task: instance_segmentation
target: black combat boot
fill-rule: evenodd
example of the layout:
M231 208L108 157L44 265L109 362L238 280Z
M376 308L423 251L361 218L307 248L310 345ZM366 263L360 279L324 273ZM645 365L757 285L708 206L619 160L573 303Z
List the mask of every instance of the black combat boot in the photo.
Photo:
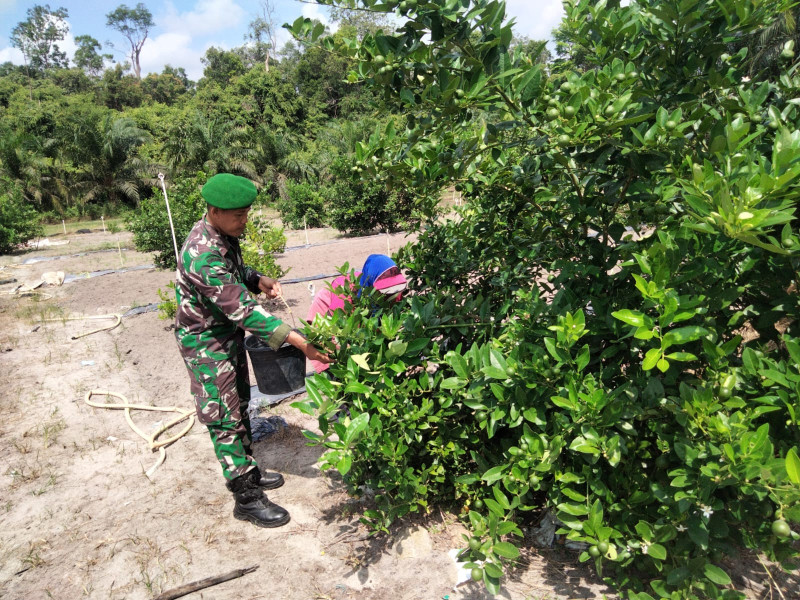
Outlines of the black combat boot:
M245 474L250 478L250 481L260 488L267 490L279 488L284 484L284 478L280 473L270 472L261 472L258 467L257 467Z
M278 527L287 523L290 519L289 513L283 508L269 501L261 488L251 481L250 472L227 482L226 485L235 497L234 517L240 520L248 521L260 527Z

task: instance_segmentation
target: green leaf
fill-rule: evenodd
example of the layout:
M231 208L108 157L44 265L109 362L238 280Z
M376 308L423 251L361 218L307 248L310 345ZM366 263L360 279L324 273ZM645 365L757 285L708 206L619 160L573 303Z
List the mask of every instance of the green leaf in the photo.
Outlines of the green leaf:
M399 340L396 340L389 343L388 350L389 355L398 357L404 355L407 349L407 343Z
M442 381L440 385L441 389L452 390L460 389L467 385L467 381L459 377L450 377Z
M661 358L661 348L651 348L646 354L644 359L642 363L642 368L645 370L651 370L658 363Z
M790 480L794 483L800 485L800 461L793 447L787 452L786 461L785 459L787 473Z
M512 544L508 542L496 542L492 547L492 551L499 556L510 559L515 559L519 557L519 551L517 547Z
M668 331L663 338L665 347L669 345L678 344L684 344L698 339L703 336L708 334L708 330L699 326L685 326Z
M707 563L704 568L704 573L707 578L715 584L724 586L731 584L731 579L725 571L713 564Z
M667 556L666 549L662 545L658 544L651 544L648 548L647 554L653 558L660 560L665 560Z
M352 355L351 357L353 360L359 367L368 371L371 370L366 360L370 353L363 353L365 354Z
M628 309L623 309L623 310L612 312L612 316L632 326L639 327L643 327L645 324L645 316L641 313L637 311L632 311Z
M354 381L350 381L345 388L345 393L365 394L371 391L369 387L364 384L360 382Z
M504 370L492 365L487 365L480 370L488 377L495 379L506 379L507 377L505 370Z
M352 464L352 458L348 452L338 461L336 467L340 474L343 476L347 474L351 468Z
M502 465L498 465L488 470L483 474L481 478L488 483L492 483L502 478L505 471L508 466L504 464Z
M360 414L347 425L346 432L343 440L345 444L350 445L367 427L369 423L369 414L365 412Z

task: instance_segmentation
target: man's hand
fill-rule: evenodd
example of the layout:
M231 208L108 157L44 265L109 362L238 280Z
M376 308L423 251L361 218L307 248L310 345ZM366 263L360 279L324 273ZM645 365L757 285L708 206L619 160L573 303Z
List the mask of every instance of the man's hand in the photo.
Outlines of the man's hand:
M259 289L266 294L267 298L279 298L282 294L282 288L280 283L276 280L262 275L259 282Z
M323 353L310 343L306 343L303 351L305 355L309 360L313 360L325 364L330 364L334 360L328 355Z

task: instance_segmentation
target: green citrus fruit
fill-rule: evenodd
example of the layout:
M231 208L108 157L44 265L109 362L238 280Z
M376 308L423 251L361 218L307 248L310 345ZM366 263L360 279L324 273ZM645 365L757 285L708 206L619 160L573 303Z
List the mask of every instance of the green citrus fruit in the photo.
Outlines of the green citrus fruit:
M572 117L574 116L576 112L575 108L571 106L567 106L564 110L564 114L568 117Z
M608 552L609 548L609 544L604 541L602 541L598 543L597 548L599 549L600 553L604 555Z
M484 503L481 498L478 498L474 501L473 505L475 509L479 510L483 508L484 507Z
M481 545L481 541L476 537L474 537L469 540L469 547L472 551L476 551L480 549Z
M475 413L475 417L477 421L481 422L485 421L488 417L488 414L484 411L480 410Z
M553 119L557 118L559 116L559 112L557 108L553 107L550 107L546 112L548 118Z
M613 105L609 105L605 110L604 112L606 116L613 116L616 112L616 111Z
M463 97L465 93L463 89L459 88L457 90L456 88L455 94L458 98L462 98Z
M787 522L783 520L775 520L772 524L772 533L776 536L780 538L788 538L791 534L791 529Z
M476 567L471 570L471 577L473 581L481 581L483 578L483 570L480 568Z
M665 124L665 128L668 130L674 130L677 125L677 123L673 120L667 120Z
M591 545L588 551L591 557L595 558L600 557L601 553L597 545Z
M526 451L530 448L529 447L526 441L522 440L519 442L519 446L521 450Z
M778 121L774 120L770 120L768 123L768 127L771 129L776 130L778 129L779 125Z
M637 71L632 71L627 74L628 79L634 79L638 78L639 74Z
M549 106L555 107L558 106L559 103L557 99L550 97L547 102Z
M571 139L569 135L565 134L562 134L558 136L558 141L559 145L566 145L570 143Z
M619 73L615 75L615 78L619 81L623 81L626 79L626 75L623 73Z
M385 62L385 57L382 55L376 55L373 60L373 62L377 65L383 65Z
M787 238L782 241L782 245L786 248L790 248L794 247L795 243L795 241L791 238Z

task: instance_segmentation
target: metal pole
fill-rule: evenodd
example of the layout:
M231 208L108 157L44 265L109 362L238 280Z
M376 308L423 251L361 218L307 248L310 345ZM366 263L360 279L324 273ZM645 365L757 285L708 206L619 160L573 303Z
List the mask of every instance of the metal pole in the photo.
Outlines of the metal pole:
M173 222L171 214L170 205L168 199L164 181L164 174L159 172L158 177L161 183L162 188L165 200L167 211L172 237L176 261L176 266L178 263L178 251L176 239Z

